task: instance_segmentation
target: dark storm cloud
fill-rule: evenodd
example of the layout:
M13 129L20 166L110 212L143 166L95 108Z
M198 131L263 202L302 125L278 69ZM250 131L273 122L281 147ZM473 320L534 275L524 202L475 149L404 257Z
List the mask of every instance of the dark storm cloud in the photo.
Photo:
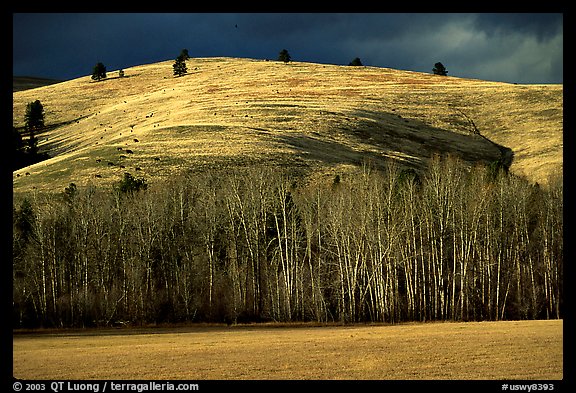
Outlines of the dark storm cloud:
M111 70L175 58L184 47L194 57L224 56L275 59L281 49L286 48L294 60L336 64L345 64L359 56L365 65L429 72L436 61L443 62L451 75L455 76L524 83L562 83L563 61L563 14L334 14L328 13L266 14L262 13L222 14L145 14L14 14L13 60L14 74L66 78L88 75L96 62L101 61Z
M547 13L534 14L532 13L513 13L491 14L476 14L473 19L475 27L479 30L489 34L513 33L531 35L540 40L544 40L552 38L562 29L563 21L563 14Z

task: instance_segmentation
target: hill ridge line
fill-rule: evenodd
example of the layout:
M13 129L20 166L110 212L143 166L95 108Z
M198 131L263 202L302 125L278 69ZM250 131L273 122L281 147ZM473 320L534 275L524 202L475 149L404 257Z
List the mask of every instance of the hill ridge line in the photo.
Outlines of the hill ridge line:
M83 77L40 88L13 93L13 125L22 128L25 103L39 99L45 107L47 124L56 125L44 134L39 145L42 152L60 152L58 162L47 161L13 172L14 190L65 188L71 181L81 185L96 181L103 186L117 181L121 173L102 169L95 164L98 157L118 160L116 147L124 147L135 151L127 168L141 168L142 175L156 179L168 178L176 168L241 163L245 157L269 165L303 165L313 172L332 174L359 165L366 156L380 161L402 157L413 157L401 163L418 169L424 167L434 152L453 153L472 163L499 161L508 150L511 171L543 183L550 174L562 169L562 86L532 86L440 76L418 72L376 67L359 67L301 62L283 63L271 60L219 58L192 58L187 61L189 74L174 78L170 60L125 68L123 79L110 72L108 80L93 82ZM297 134L312 136L319 144L295 139ZM166 162L150 162L151 158L162 153ZM478 130L481 140L457 135L473 134ZM220 128L230 131L216 134L209 132ZM68 160L74 171L62 167Z

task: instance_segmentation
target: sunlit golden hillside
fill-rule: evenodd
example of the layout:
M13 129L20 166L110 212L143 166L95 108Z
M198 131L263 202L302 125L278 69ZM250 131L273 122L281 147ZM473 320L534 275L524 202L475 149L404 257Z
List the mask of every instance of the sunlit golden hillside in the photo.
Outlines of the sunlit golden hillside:
M192 58L187 61L188 73L181 77L173 77L173 60L124 69L124 78L117 71L109 71L106 80L93 82L89 75L69 81L13 93L13 125L23 127L26 103L39 99L44 106L47 129L38 135L40 151L46 152L53 158L13 172L14 192L33 189L61 191L72 182L80 186L90 184L108 186L121 179L125 172L144 177L151 183L188 169L196 170L253 165L271 165L330 175L345 172L366 161L379 165L391 158L408 167L423 168L434 153L452 153L471 163L496 161L507 151L512 159L511 171L544 184L551 174L562 170L563 85L519 85L442 76L384 68L343 66L311 63L229 58Z

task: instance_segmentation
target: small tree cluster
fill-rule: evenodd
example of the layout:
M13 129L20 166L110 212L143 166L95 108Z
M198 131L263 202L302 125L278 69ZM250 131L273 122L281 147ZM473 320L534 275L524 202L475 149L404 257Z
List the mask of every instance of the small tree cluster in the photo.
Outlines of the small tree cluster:
M363 66L362 62L361 62L360 58L356 57L347 65L352 66Z
M25 132L29 134L28 140L24 140L22 135L19 130L14 127L11 136L11 146L14 160L12 164L12 169L15 170L30 165L48 158L46 153L38 154L38 139L35 134L45 126L44 121L45 114L43 105L38 99L27 104L25 114Z
M44 127L44 110L43 106L39 100L36 100L27 104L25 115L25 128L29 131L33 131L38 129Z
M434 67L432 70L435 75L447 76L448 72L445 67L441 62L436 62L438 63L435 63Z
M93 72L91 78L93 80L99 81L107 77L106 72L106 68L103 63L99 62L93 67Z
M291 57L290 55L286 49L283 49L279 52L278 61L283 61L281 62L287 63L291 61Z
M43 127L44 127L44 111L43 106L39 100L37 100L28 104L27 105L25 115L25 128L30 134L29 142L27 148L27 152L34 157L37 153L38 148L37 147L38 140L35 136L35 131Z
M147 181L143 178L136 178L129 173L125 173L123 178L120 182L115 185L116 190L123 194L133 194L141 190L146 190L148 186Z
M173 75L179 77L186 74L187 73L187 69L186 60L190 59L187 49L183 49L180 54L175 60L175 61L173 65Z

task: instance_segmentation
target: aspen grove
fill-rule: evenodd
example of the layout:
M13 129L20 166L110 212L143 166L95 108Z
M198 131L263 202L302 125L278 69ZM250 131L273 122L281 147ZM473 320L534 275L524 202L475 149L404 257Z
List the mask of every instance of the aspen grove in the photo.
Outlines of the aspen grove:
M563 278L563 196L561 176L551 179L545 187L530 183L520 177L480 165L469 167L457 158L435 156L422 174L402 169L394 162L377 169L365 164L356 174L321 182L273 168L234 169L183 174L132 193L93 187L71 188L60 194L32 193L13 197L13 327L76 327L188 322L253 322L260 321L379 322L396 323L406 321L535 319L562 318Z

